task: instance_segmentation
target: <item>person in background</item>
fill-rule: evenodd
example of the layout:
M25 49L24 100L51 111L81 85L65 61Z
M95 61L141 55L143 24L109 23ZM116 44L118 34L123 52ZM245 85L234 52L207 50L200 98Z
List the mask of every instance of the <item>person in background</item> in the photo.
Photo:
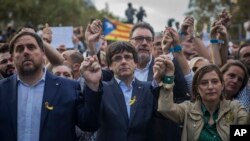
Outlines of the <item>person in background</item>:
M42 35L42 39L48 43L51 44L52 40L52 33L53 35L51 28L50 28L48 23L46 23L44 28L43 29Z
M81 63L82 63L84 59L81 53L75 50L68 50L64 52L63 51L62 55L64 58L63 64L68 66L72 69L74 80L76 80L80 83L82 90L84 86L84 81L85 81L81 73L80 74L80 69Z
M75 27L73 28L73 32L74 36L75 36L81 41L85 40L84 39L84 30L82 26L78 26L80 27Z
M187 60L191 60L192 58L200 56L205 58L209 60L211 60L210 57L209 52L203 43L202 40L197 37L194 36L195 32L194 27L194 23L195 21L193 17L187 16L184 20L182 24L181 25L180 32L179 30L181 44L183 47L183 52Z
M154 38L153 48L152 51L152 55L154 58L158 57L158 56L163 54L163 51L161 45L162 37L163 37L162 33L157 33Z
M244 22L244 27L246 35L245 33L245 39L248 41L250 41L250 16L249 14L249 19L248 20Z
M9 45L6 43L1 43L0 46L0 80L4 78L6 78L14 74L15 72L15 68L12 61L11 56L11 54L9 52Z
M228 60L226 64L221 67L221 69L220 69L223 75L223 78L225 82L225 98L229 100L233 100L234 99L239 100L239 101L249 112L249 105L246 103L249 103L250 101L246 101L250 99L243 99L239 97L239 95L246 85L247 85L249 77L247 69L244 64L237 60Z
M78 51L82 54L85 52L86 48L82 42L83 41L79 40L79 38L75 35L73 35L72 40L72 41L74 45L74 49Z
M195 73L196 71L197 70L203 66L209 64L209 61L203 57L196 57L192 58L189 62L188 61L190 69Z
M59 66L54 66L52 69L52 73L58 76L73 80L74 80L73 77L74 79L73 74L73 72L71 68L65 65L57 65Z
M55 49L61 54L65 51L67 50L64 44L61 45L57 48Z
M229 12L224 9L218 16L216 20L212 23L212 25L210 33L211 41L210 39L211 44L210 49L211 47L211 54L212 62L218 66L220 67L224 65L227 62L228 58L228 36L229 36L228 32L231 21L231 16Z
M232 59L237 59L238 53L238 51L240 47L241 46L237 43L231 41L227 44L229 45L228 51L229 53L229 57L227 58Z

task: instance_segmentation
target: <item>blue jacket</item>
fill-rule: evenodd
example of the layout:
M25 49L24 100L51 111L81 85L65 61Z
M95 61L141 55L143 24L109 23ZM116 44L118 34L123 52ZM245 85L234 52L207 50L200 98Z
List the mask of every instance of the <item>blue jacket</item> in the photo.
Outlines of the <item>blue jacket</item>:
M99 122L98 122L101 99L102 92L93 92L86 86L83 93L80 92L80 85L75 81L69 80L55 76L48 72L47 71L45 79L45 85L42 103L49 102L55 109L51 110L46 109L45 104L42 105L40 127L40 141L74 141L76 137L75 136L75 125L78 125L82 130L93 131L97 130L99 126ZM17 77L18 76L14 75L10 77L0 81L0 141L17 141Z
M152 140L152 121L156 111L156 102L153 94L155 93L151 86L151 83L147 82L142 82L136 79L133 85L132 97L136 97L134 104L130 108L130 117L128 117L124 96L117 82L116 82L114 78L108 82L103 84L103 97L101 107L100 117L101 121L100 124L100 128L97 134L97 141L148 141Z

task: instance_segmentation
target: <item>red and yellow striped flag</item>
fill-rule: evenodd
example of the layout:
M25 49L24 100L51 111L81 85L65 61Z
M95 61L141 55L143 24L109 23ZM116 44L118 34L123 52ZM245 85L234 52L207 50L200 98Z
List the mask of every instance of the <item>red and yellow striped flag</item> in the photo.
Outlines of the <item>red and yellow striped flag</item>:
M104 35L106 40L123 41L129 41L129 35L133 25L131 24L127 24L120 22L119 21L105 18L103 22L103 27Z

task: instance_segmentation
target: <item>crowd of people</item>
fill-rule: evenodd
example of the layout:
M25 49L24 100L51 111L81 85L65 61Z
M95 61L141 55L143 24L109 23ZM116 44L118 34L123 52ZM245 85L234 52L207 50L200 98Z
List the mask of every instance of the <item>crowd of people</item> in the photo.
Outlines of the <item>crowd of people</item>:
M43 27L41 34L29 26L14 32L6 42L0 44L0 141L52 141L56 140L65 141L182 141L208 140L225 141L230 140L230 125L241 125L250 124L250 85L249 81L250 65L250 42L246 42L234 51L230 51L228 31L230 27L231 15L224 9L212 24L210 35L210 43L207 47L200 38L194 36L194 18L189 16L184 19L178 32L171 27L167 27L160 33L155 33L153 27L148 23L141 21L134 24L129 36L129 41L116 41L109 44L102 35L103 28L101 20L96 19L89 24L84 32L82 28L75 29L72 40L76 46L71 50L61 46L54 49L51 44L53 34L48 24ZM84 37L84 44L81 42Z

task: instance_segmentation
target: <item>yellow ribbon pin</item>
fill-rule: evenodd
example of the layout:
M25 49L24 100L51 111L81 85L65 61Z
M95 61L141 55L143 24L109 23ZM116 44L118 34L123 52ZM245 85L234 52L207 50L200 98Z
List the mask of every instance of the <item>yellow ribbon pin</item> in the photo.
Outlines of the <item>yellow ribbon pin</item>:
M45 105L46 109L51 110L55 109L54 108L53 106L49 106L49 103L47 102L45 102Z
M136 101L136 96L132 96L134 97L130 100L129 104L130 106L134 104Z

